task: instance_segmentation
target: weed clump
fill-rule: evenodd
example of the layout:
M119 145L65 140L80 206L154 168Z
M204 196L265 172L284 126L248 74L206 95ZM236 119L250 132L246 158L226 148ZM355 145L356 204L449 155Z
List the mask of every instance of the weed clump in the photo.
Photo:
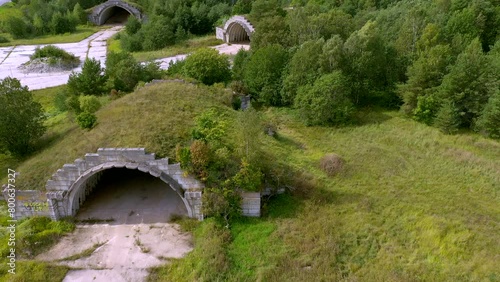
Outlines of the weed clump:
M334 176L340 172L343 169L345 162L339 155L332 153L328 154L326 154L320 161L320 166L321 170L327 174L329 177Z

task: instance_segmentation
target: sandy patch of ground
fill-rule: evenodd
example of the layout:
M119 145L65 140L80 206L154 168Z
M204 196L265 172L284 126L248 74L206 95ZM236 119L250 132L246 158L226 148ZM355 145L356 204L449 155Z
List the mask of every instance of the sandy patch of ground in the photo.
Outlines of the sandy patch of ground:
M70 270L63 281L101 281L105 282L116 281L130 281L136 282L145 281L148 274L148 268L164 264L170 258L180 258L192 250L191 235L180 231L178 225L166 223L154 223L156 224L112 225L105 224L83 225L78 226L73 233L65 237L49 251L38 256L36 260L51 261L64 265L77 270ZM97 244L102 244L90 256L69 260L63 259L80 254Z

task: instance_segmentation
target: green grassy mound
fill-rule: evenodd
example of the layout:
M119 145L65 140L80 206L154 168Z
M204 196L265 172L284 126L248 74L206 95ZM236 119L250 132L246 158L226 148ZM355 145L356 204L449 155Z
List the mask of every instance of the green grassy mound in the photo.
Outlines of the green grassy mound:
M96 127L89 131L80 129L66 113L55 116L48 121L49 130L44 139L45 148L20 164L15 170L22 173L16 180L16 185L19 189L28 190L44 190L47 179L66 163L72 163L75 159L84 157L85 153L96 152L99 147L144 147L150 152L162 157L174 157L176 144L189 139L194 117L205 109L212 106L221 106L221 100L227 99L229 93L222 88L199 86L174 82L149 85L133 93L114 101L103 107L96 113L98 120ZM39 97L45 109L52 108L47 101L56 94L43 92ZM1 177L7 176L3 170ZM36 98L40 93L35 93Z

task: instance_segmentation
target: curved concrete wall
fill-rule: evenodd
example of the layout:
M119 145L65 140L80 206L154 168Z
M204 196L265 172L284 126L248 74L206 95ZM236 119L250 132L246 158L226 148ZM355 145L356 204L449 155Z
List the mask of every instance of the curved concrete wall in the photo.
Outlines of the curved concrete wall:
M136 169L159 178L166 183L179 195L186 206L190 217L197 218L201 220L203 216L201 212L201 196L204 185L194 178L186 175L181 169L179 164L169 164L167 158L161 159L156 159L154 154L147 154L144 148L101 148L94 154L86 154L84 159L78 159L72 164L66 164L53 175L46 185L48 205L50 214L53 219L57 219L67 216L74 216L85 199L90 194L97 183L102 171L113 168L119 168Z
M145 17L138 9L131 5L125 2L118 0L110 0L103 3L93 8L92 12L89 16L89 21L97 25L103 25L110 16L110 14L113 8L118 7L123 9L141 21L143 21Z
M252 35L254 31L254 27L245 17L241 16L233 16L225 23L223 28L216 28L216 38L223 40L227 43L241 42L250 41Z

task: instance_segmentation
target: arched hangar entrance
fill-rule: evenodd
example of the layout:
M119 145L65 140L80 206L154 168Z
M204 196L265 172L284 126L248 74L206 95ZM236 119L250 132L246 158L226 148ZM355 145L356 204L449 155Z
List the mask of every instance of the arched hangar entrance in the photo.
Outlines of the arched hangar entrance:
M144 19L144 15L135 7L125 2L118 0L110 0L92 8L92 12L89 16L89 21L97 25L102 25L106 23L125 23L130 15L131 15L142 21Z
M155 208L148 209L147 206L140 206L144 213L150 213L150 218L168 216L174 213L184 213L191 218L203 219L201 212L201 196L204 185L194 178L187 175L181 170L179 164L169 164L167 159L156 159L154 154L147 154L144 148L100 148L96 154L86 154L84 159L78 159L72 164L67 164L57 171L47 183L46 188L50 215L54 220L67 216L76 216L80 209L85 207L85 201L100 191L102 182L111 186L108 197L122 197L130 202L112 201L116 207L107 207L120 213L119 218L124 219L123 209L130 209L129 213L133 212L137 213L138 205L142 201L161 201L168 206L155 215ZM142 176L149 176L149 187L127 186L127 181L123 182L129 175ZM91 216L96 214L100 211L87 211ZM121 180L125 186L115 185ZM147 195L147 190L154 195ZM146 191L140 191L143 187Z
M131 224L168 222L175 216L189 216L192 212L190 207L186 200L180 195L167 183L151 174L134 169L120 168L110 168L95 173L83 182L74 183L80 187L75 187L70 195L70 207L77 220L105 221L114 224Z
M216 27L216 38L224 40L227 43L248 43L251 39L254 29L253 25L243 16L232 16L224 25L224 27Z

